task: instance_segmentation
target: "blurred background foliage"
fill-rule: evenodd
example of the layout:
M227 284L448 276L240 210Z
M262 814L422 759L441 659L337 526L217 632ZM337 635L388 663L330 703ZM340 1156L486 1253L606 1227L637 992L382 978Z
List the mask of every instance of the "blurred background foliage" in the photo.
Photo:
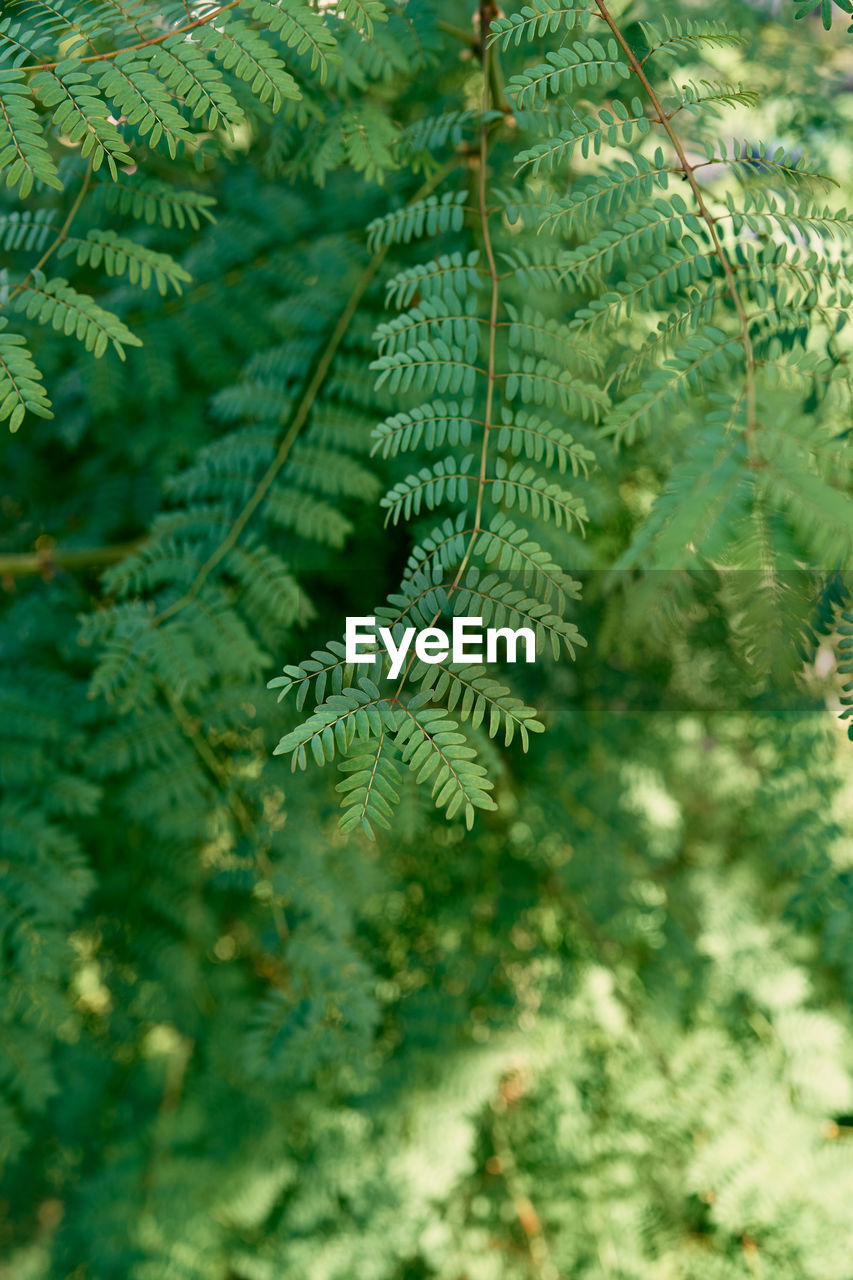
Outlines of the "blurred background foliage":
M323 88L308 53L292 55L309 106L277 112L243 92L244 122L134 154L152 198L195 212L135 217L98 181L77 215L80 234L108 222L176 261L190 279L164 296L84 267L73 277L143 343L100 358L46 328L32 338L56 416L33 420L0 443L1 988L0 993L0 1277L11 1280L691 1280L850 1280L853 1188L853 799L832 646L818 636L795 689L758 678L736 646L718 596L692 583L689 629L674 634L643 593L602 578L661 489L660 458L652 442L600 457L586 496L595 531L575 620L589 643L577 659L521 673L522 691L549 727L527 755L478 743L495 781L496 812L480 815L472 832L444 821L408 782L393 830L373 841L340 833L334 779L320 771L295 779L270 755L284 718L265 680L340 628L341 618L395 589L410 543L384 531L375 498L399 473L369 456L371 426L397 406L367 370L389 267L371 263L363 228L429 179L405 141L423 117L479 103L473 16L456 4L413 1L350 48ZM839 21L826 30L819 11L795 23L794 5L722 2L714 11L749 40L708 54L721 78L762 83L749 135L817 156L853 203L853 46ZM189 602L202 618L169 628L169 658L139 659L139 621L159 609L163 556L188 592L275 456L279 431L301 414L309 421L301 448L211 585ZM367 159L351 138L360 119L386 150ZM61 171L73 190L87 166L70 144ZM832 636L843 582L825 595L825 631ZM149 21L151 5L114 4L130 23ZM12 248L4 288L35 256ZM305 386L328 355L323 384L305 411ZM37 208L71 198L36 186ZM21 21L40 5L22 1L7 7ZM681 2L681 17L706 18L706 8ZM272 410L264 371L278 375Z

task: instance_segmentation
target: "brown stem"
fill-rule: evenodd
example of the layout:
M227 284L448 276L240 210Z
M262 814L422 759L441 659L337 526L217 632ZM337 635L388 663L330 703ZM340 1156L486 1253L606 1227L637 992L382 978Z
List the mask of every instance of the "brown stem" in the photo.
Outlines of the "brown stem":
M52 547L34 552L0 554L0 578L16 578L36 574L49 576L55 568L70 571L92 569L118 562L134 552L140 544L135 542L89 548L56 549Z
M189 32L205 26L238 4L241 0L228 0L228 2L200 18L192 20L180 27L174 28L159 36L103 53L88 55L78 60L82 63L97 62L113 59L124 53L148 47L162 43L174 36ZM52 62L37 62L17 68L23 71L53 70L59 65L59 61Z
M477 540L482 530L481 524L483 504L487 480L488 446L492 421L494 392L496 380L496 340L498 323L499 291L500 276L497 270L490 232L487 198L488 128L485 118L490 108L492 79L490 67L492 61L487 41L489 27L494 10L490 0L484 0L479 9L480 41L483 80L480 131L478 188L478 204L484 248L491 285L487 370L479 370L487 379L485 407L474 521L466 548L447 594L452 595L459 586ZM415 658L412 653L390 702L397 703ZM429 625L433 627L441 612L436 612Z
M657 121L662 125L675 151L681 167L694 195L700 215L705 223L716 255L723 269L728 292L738 317L746 366L746 429L750 436L756 427L755 373L756 363L749 331L749 323L745 307L741 298L730 261L716 230L716 220L707 207L701 190L695 177L694 167L687 158L686 152L640 62L602 0L596 0L598 11L612 32L644 90L655 112Z

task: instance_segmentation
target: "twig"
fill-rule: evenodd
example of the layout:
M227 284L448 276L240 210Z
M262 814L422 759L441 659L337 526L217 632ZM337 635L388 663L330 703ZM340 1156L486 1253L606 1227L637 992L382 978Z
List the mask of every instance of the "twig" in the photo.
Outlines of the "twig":
M58 549L52 547L33 552L0 554L0 578L16 578L36 574L48 576L56 569L72 571L98 567L118 562L139 548L139 541L98 547Z
M229 0L208 14L151 39L144 40L132 45L98 54L88 55L77 60L82 63L99 62L116 58L122 54L162 43L174 36L189 32L207 25L227 11L235 7L241 0ZM24 65L18 69L26 72L42 70L53 70L60 64L59 60L52 62L37 62Z
M612 32L641 84L655 112L655 118L664 129L676 153L681 167L694 195L700 215L705 223L716 255L722 266L728 291L739 320L746 367L746 428L748 437L754 431L756 424L755 375L756 363L749 330L749 322L745 307L741 298L730 261L716 231L716 219L707 206L694 173L694 167L688 159L683 146L657 94L646 75L640 62L602 0L595 0L600 14Z

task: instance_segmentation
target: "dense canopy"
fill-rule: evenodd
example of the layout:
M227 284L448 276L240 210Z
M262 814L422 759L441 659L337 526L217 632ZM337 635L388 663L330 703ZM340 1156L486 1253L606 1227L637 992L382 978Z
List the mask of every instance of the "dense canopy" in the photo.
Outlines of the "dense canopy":
M849 1280L853 1179L853 795L846 721L853 703L850 305L853 292L853 38L848 0L647 4L635 0L534 0L516 10L441 0L4 0L0 17L0 1148L0 1279L25 1280ZM379 640L370 666L346 660L346 618L370 616L392 641L462 620L532 634L537 660L472 662Z

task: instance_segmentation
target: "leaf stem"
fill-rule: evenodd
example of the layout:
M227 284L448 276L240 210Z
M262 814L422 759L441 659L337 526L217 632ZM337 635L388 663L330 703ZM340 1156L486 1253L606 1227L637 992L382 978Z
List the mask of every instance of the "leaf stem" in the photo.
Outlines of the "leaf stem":
M174 36L193 31L209 24L227 11L236 7L240 0L229 0L213 11L156 37L144 40L132 45L109 51L86 56L76 60L82 63L99 62L117 58L122 54L162 43ZM37 62L24 65L16 69L27 72L42 70L53 70L60 64L60 60L51 62Z
M41 270L67 237L74 220L90 187L92 176L92 161L90 157L83 181L65 219L56 236L37 262L11 292L3 305L7 305L27 287L27 282Z
M723 269L728 292L737 314L740 327L740 339L744 350L746 369L746 428L748 437L756 428L755 371L756 365L746 310L738 289L733 269L716 229L716 219L707 206L684 147L635 53L631 48L621 30L610 14L603 0L595 0L598 11L612 32L644 90L655 112L657 121L664 129L675 151L681 167L694 195L700 215L705 223L716 255Z

